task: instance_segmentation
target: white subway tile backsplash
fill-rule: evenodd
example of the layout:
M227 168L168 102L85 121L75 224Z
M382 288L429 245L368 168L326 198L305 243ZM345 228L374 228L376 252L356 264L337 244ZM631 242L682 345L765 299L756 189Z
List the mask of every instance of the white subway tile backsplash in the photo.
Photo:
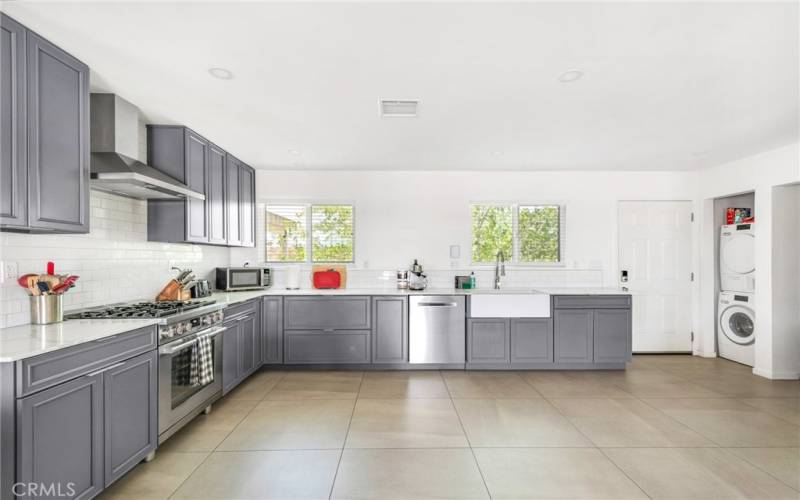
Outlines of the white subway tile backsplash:
M30 272L44 272L47 261L55 261L57 273L77 274L81 277L76 286L65 294L64 301L66 310L108 303L153 298L165 283L174 273L169 270L171 266L191 267L198 277L211 279L215 267L229 265L229 253L228 248L198 245L147 242L147 203L98 191L91 191L91 233L84 235L35 235L11 233L0 233L0 259L17 263L20 275ZM16 284L15 280L8 280L0 286L0 328L29 323L29 303L26 292Z

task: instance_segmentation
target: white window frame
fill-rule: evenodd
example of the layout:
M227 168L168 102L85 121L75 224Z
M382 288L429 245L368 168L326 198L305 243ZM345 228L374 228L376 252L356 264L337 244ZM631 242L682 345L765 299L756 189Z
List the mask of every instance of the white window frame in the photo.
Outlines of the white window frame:
M264 232L263 241L264 247L263 254L264 262L273 265L291 265L306 264L310 265L337 264L354 264L356 261L356 208L355 203L339 201L319 201L309 202L287 201L271 200L273 201L265 201L263 210L265 218L263 228ZM351 260L323 261L313 261L312 206L332 205L349 206L352 210L352 220L353 230L352 235L353 255ZM268 206L296 206L305 208L305 225L306 231L305 252L306 256L305 260L291 261L280 261L268 260L266 244L267 233L268 235L266 215Z
M473 232L472 206L510 206L512 210L512 258L505 263L509 265L523 267L564 267L566 262L566 206L565 202L543 201L530 202L506 201L473 201L469 205L470 240L469 244L470 260L471 265L494 265L496 262L482 262L473 260L472 248L475 236ZM559 260L555 262L520 262L519 257L519 213L520 207L529 207L532 206L559 206Z

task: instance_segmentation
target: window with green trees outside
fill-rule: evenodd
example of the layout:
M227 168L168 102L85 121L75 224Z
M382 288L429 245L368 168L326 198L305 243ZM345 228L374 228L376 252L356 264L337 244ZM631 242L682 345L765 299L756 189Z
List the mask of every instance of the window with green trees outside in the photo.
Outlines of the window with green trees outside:
M560 205L508 204L473 204L471 208L472 238L472 263L490 263L495 261L498 252L502 251L507 262L525 264L553 264L562 262L563 230L563 210Z
M354 262L354 207L350 205L328 204L311 205L301 204L267 204L266 209L266 242L266 262L310 262L315 263Z

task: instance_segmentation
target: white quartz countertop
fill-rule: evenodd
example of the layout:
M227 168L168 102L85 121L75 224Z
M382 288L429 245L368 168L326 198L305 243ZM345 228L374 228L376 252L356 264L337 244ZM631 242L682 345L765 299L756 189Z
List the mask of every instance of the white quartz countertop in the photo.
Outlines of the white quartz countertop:
M453 295L494 294L524 294L537 293L553 295L629 295L631 292L617 288L580 288L558 287L541 287L533 288L478 289L471 289L459 290L450 288L442 289L430 288L422 291L404 290L399 290L395 288L356 288L334 289L305 289L289 290L281 288L270 288L262 290L223 292L214 292L210 298L225 304L234 304L265 296L300 296L304 295L325 296L370 295Z
M24 325L0 329L0 362L7 362L19 360L115 335L158 323L158 319L94 319L92 320L70 320L48 325ZM443 289L430 288L423 291L401 290L394 288L351 288L328 290L307 289L289 290L278 288L250 291L216 292L209 298L227 305L232 305L264 296L300 296L304 295L325 296L370 295L453 295L539 293L553 295L618 295L631 293L617 288L574 288L540 287L538 288L521 288L457 290L449 288Z
M49 352L97 340L144 327L157 324L158 319L80 319L45 325L23 325L0 329L0 362L10 362L32 357Z

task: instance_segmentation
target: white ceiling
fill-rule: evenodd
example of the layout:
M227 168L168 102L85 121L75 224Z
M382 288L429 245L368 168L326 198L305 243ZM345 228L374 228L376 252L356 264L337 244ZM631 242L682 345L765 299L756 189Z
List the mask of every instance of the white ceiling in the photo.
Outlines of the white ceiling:
M114 92L138 105L151 123L185 123L257 168L414 170L419 169L486 170L587 169L661 170L691 169L744 156L796 140L798 133L798 3L436 3L98 2L13 2L3 2L3 10L91 65L93 89ZM379 98L420 99L418 118L381 118ZM558 83L558 76L569 69L581 69L585 76L575 83ZM232 81L209 77L209 67L225 67L234 73Z

